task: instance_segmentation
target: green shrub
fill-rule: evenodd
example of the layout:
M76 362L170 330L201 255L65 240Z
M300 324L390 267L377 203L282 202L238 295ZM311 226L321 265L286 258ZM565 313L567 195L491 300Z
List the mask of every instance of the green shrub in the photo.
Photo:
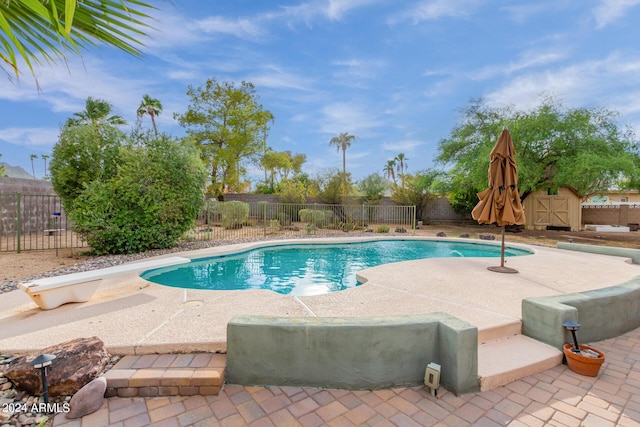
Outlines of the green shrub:
M69 216L74 225L74 230L82 235L97 254L111 254L134 253L175 246L180 238L195 225L195 220L203 205L206 173L197 151L193 148L181 145L162 135L159 140L150 140L144 145L129 145L121 147L118 154L118 168L116 173L108 179L97 179L87 185L74 201Z
M327 219L327 215L326 214L330 212L320 210L308 209L301 209L299 212L299 216L301 221L318 227L326 223Z
M286 227L291 226L292 222L291 217L290 215L283 212L280 212L276 214L276 218L279 223L282 227Z
M272 219L274 220L270 220L269 227L274 229L278 230L278 231L282 229L282 227L277 219Z
M223 229L240 229L248 218L249 210L249 204L241 201L232 201L228 202L220 203L220 211Z
M380 225L375 229L375 233L388 233L390 230L389 226L385 225Z

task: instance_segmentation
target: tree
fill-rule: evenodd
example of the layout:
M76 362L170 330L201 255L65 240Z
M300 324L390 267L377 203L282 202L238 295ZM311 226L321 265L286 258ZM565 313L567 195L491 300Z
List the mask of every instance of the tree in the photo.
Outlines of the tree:
M152 98L149 95L145 94L137 110L137 115L138 121L141 121L142 116L146 114L151 118L153 128L156 136L158 135L157 126L156 127L155 117L159 115L162 111L163 107L161 103L158 99Z
M487 173L490 152L504 126L508 127L515 145L519 179L518 186L522 199L532 192L541 189L554 191L563 186L571 188L580 196L584 198L624 183L624 179L638 175L636 166L639 156L634 134L630 128L620 129L617 124L618 114L604 109L590 108L565 108L554 98L547 98L536 108L530 111L518 111L511 107L496 108L485 105L482 100L475 100L464 110L461 124L454 128L450 137L440 141L438 160L449 167L451 190L461 207L475 204L464 200L469 197L476 199L474 194L487 187Z
M5 176L6 174L5 167L4 163L3 165L0 165L0 176ZM2 156L2 154L0 154L0 159Z
M200 147L202 156L210 170L211 183L209 187L209 193L220 197L226 188L232 189L239 186L241 177L245 172L242 162L256 159L263 150L264 128L274 117L261 106L253 84L243 81L238 88L232 83L219 83L214 79L208 79L204 87L189 87L187 93L190 99L188 110L183 114L173 115L186 130L189 139L195 142Z
M146 21L150 18L147 11L153 6L139 0L104 1L100 0L8 0L0 2L0 67L8 76L21 74L18 64L22 59L33 74L35 64L40 64L43 57L46 63L65 58L65 52L80 53L81 49L95 46L100 43L112 46L136 56L142 54L137 46L141 44L138 38L145 36Z
M318 190L318 197L322 203L331 204L341 204L346 198L344 190L346 182L347 194L350 194L352 186L350 174L345 175L337 169L332 168L318 175L315 180Z
M329 145L331 146L335 145L338 152L342 149L342 159L343 195L345 198L348 193L346 178L347 177L346 168L346 151L351 145L352 141L354 141L357 137L344 132L334 137L329 141Z
M383 169L385 176L388 180L392 180L395 185L396 183L396 177L395 173L396 165L396 158L389 160L388 159L387 163Z
M377 173L374 173L364 178L359 182L358 186L364 197L364 201L369 204L379 204L384 197L384 193L388 187L388 181L383 177Z
M289 151L278 152L270 150L262 157L261 161L262 165L268 173L267 182L269 193L274 193L278 185L278 183L295 176L301 173L302 166L306 161L306 154L296 154L294 155ZM276 182L276 175L278 178L278 182Z
M125 142L125 134L115 127L106 125L100 128L98 133L90 125L63 127L58 141L53 148L53 156L49 166L54 191L60 196L63 207L68 211L73 209L74 202L82 193L89 184L96 180L108 179L115 174L117 167L117 159L119 147Z
M418 220L424 220L425 213L425 209L428 203L436 197L437 192L435 188L439 178L441 176L441 172L433 170L426 170L415 174L406 176L406 188L396 186L391 197L392 201L400 205L410 206L412 205L416 206L416 216Z
M113 175L104 174L105 179L97 179L88 184L75 201L69 215L74 225L74 230L85 238L96 254L136 253L154 249L168 248L176 245L180 237L194 225L197 216L204 204L204 192L206 180L206 173L197 149L187 145L182 145L163 134L158 138L148 135L144 144L128 143L120 147L117 154L117 169Z
M36 178L35 174L34 159L36 159L38 156L36 154L31 154L30 157L32 169L32 175L35 180Z
M104 100L88 97L85 103L85 110L74 113L74 117L67 119L65 126L67 127L80 126L89 126L97 132L102 125L116 126L126 124L126 122L120 115L114 115L110 116L112 108L111 104Z
M46 179L48 178L47 167L47 159L51 158L50 157L49 155L41 155L42 160L43 158L44 164L44 179Z
M397 165L397 170L399 175L401 179L401 186L404 190L405 186L405 170L409 167L406 163L408 159L406 157L404 153L399 153L394 160L396 161Z

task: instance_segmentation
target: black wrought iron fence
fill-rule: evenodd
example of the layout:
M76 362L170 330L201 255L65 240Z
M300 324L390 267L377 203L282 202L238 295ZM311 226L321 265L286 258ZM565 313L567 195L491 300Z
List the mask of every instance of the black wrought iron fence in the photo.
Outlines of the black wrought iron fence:
M27 195L19 193L2 193L0 197L0 251L23 251L53 249L76 248L87 247L86 243L80 236L73 232L61 205L59 197L54 195Z
M259 202L249 203L238 201L221 202L212 199L207 201L204 208L197 218L194 228L185 234L184 239L194 241L268 238L319 235L328 236L354 232L389 233L415 233L416 211L414 206L301 204L290 204ZM81 236L75 233L61 205L59 197L50 195L26 195L18 193L0 194L0 252L74 248L84 248L88 246Z
M334 235L349 232L369 232L376 233L401 232L415 233L416 213L415 206L347 205L315 204L316 203L292 204L261 202L249 203L239 201L221 202L212 199L207 201L205 208L198 217L195 228L185 237L192 240L211 240L241 238L261 238L277 236Z

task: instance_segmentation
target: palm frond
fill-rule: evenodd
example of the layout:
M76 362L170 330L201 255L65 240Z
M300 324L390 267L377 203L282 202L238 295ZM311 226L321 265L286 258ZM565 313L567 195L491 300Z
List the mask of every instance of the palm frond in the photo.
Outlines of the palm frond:
M0 67L8 74L7 65L16 77L20 75L19 60L23 61L33 74L35 64L41 62L40 58L52 62L65 58L65 53L72 52L80 55L81 50L100 44L106 44L136 56L141 55L141 39L149 28L150 12L154 7L144 1L134 0L4 0L0 2Z

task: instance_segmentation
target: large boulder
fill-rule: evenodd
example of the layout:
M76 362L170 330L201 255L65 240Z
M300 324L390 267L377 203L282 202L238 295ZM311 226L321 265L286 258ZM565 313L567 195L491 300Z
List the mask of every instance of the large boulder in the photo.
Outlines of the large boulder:
M41 369L36 369L29 363L41 354L51 354L57 357L47 369L47 380L49 396L52 397L73 395L83 387L103 373L110 359L103 342L97 337L90 338L81 338L46 348L39 352L25 355L17 358L7 367L2 367L5 376L15 385L18 390L23 390L31 395L38 395L42 394Z
M104 396L107 385L106 377L100 377L95 379L83 387L75 394L74 394L69 403L70 411L65 415L69 419L76 419L95 412L101 408L104 402Z

